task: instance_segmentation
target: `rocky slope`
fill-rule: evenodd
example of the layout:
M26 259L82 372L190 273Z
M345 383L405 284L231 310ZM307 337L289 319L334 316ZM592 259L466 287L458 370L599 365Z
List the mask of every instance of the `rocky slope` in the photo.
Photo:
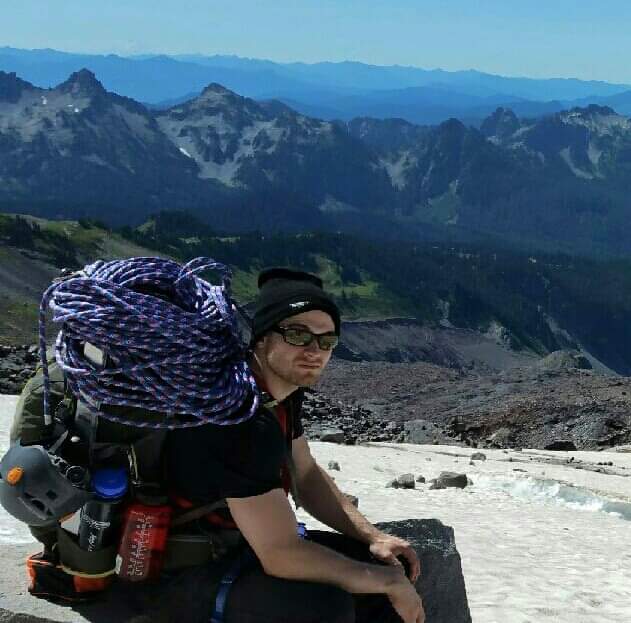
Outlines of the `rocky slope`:
M599 449L631 443L631 378L597 373L582 354L571 351L557 351L544 358L533 360L527 366L502 369L469 370L439 366L428 363L350 362L334 358L317 388L306 392L303 420L307 437L349 444L382 441L461 445L496 448ZM0 345L0 393L17 394L32 373L38 360L37 347Z
M421 443L450 443L471 445L477 447L600 448L631 443L631 378L595 372L586 358L572 351L558 351L529 365L490 372L456 370L424 363L398 364L383 362L332 362L317 389L318 394L307 409L312 429L316 435L337 424L349 438L364 440L406 440Z

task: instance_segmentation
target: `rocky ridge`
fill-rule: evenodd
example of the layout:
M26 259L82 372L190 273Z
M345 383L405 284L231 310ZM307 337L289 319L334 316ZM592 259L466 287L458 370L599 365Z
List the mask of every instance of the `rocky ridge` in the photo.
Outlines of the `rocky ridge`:
M111 224L136 223L159 209L188 209L225 229L253 229L281 221L286 229L325 228L409 238L432 235L428 222L438 226L441 235L510 235L534 241L562 241L569 245L618 245L607 250L626 252L625 240L630 236L623 197L627 195L631 122L608 107L590 105L534 120L520 119L502 108L484 122L481 131L452 118L429 129L398 120L358 118L345 123L321 120L303 115L278 102L261 103L237 94L213 82L199 96L162 111L151 111L138 102L105 90L94 74L84 68L53 89L40 89L12 74L0 72L0 200L7 202L29 201L40 216L53 215L106 217ZM603 218L611 234L604 242L594 237Z

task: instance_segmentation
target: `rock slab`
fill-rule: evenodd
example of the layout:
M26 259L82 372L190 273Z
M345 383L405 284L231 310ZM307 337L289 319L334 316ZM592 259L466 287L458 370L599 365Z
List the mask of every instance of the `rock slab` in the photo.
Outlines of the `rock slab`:
M0 569L0 623L112 623L176 623L171 617L152 614L151 618L147 617L139 607L140 602L131 595L128 588L118 584L109 590L101 601L77 606L58 606L29 595L24 560L31 553L38 550L38 545L22 546L11 546L2 544L3 565ZM408 540L418 554L421 565L421 575L416 584L416 588L422 596L426 614L426 623L472 623L470 615L460 557L456 548L453 529L434 519L410 519L377 524L380 530Z
M416 589L422 597L426 616L426 623L471 623L471 619L460 557L456 547L453 528L446 526L436 519L410 519L384 523L379 523L375 526L383 531L400 537L410 542L419 556L422 573L416 583Z

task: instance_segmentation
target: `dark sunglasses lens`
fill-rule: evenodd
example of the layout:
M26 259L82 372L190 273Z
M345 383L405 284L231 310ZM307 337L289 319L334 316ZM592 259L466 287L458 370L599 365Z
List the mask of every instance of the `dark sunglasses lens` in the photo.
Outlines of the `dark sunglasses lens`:
M284 335L285 341L291 345L300 346L306 346L310 344L313 340L314 336L310 332L298 329L290 329L285 329Z
M339 339L337 335L324 335L318 337L318 341L319 347L323 350L331 350L337 346Z

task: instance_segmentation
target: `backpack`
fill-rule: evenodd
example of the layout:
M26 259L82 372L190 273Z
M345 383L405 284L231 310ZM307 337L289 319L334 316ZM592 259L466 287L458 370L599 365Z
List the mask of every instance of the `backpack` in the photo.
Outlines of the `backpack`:
M168 501L165 489L162 452L168 431L161 429L136 428L94 416L67 389L63 373L55 361L50 359L49 366L51 412L55 414L54 428L44 424L43 372L40 366L26 384L19 398L10 432L10 449L4 457L0 476L5 479L10 470L3 463L12 458L11 449L45 449L52 461L68 466L79 466L87 470L95 466L127 467L131 484L126 502L151 497L160 504ZM77 536L64 528L66 518L58 517L44 525L29 525L32 535L45 546L43 552L30 557L27 562L31 594L59 602L79 602L87 600L108 586L116 568L117 543L103 550L89 552L79 548ZM240 533L216 514L212 516L214 525L220 529L204 535L199 531L189 529L191 523L226 506L224 501L198 507L179 499L179 507L175 509L166 551L165 569L176 569L219 559L240 543ZM145 419L160 415L128 407L116 407L116 414L131 420L135 413ZM74 433L80 431L84 441L77 442Z
M55 600L77 601L105 588L116 572L117 543L92 551L79 547L79 538L68 526L67 515L77 516L86 501L94 499L91 477L100 469L124 469L129 488L121 504L167 505L163 455L168 426L193 425L213 420L215 412L181 400L172 401L168 388L181 381L195 401L208 394L217 404L220 424L241 404L246 391L255 391L256 400L242 418L252 416L256 404L267 406L268 400L258 401L260 393L243 357L238 328L241 318L229 294L230 271L209 258L198 258L182 266L162 258L132 258L88 265L83 270L55 281L42 297L42 311L51 304L64 326L56 341L65 348L67 377L54 359L47 357L48 394L45 387L44 365L28 381L20 397L10 434L11 446L0 463L0 502L9 513L28 524L34 536L45 546L43 552L29 559L30 593ZM244 543L234 523L215 523L219 528L200 533L193 524L211 511L215 516L227 505L224 500L196 508L184 501L173 511L164 564L166 570L195 565L224 557L228 552ZM108 346L112 340L123 348L141 348L149 357L155 349L170 356L160 358L160 373L171 375L172 366L180 366L168 382L156 388L140 371L129 394L117 389L119 398L110 401L98 390L84 392L71 357L90 359L96 365L82 364L88 375L108 371L110 360L97 348L98 362L88 350L92 341ZM191 363L179 350L183 339L191 339L198 349L205 348L226 374L239 373L228 398L221 383L212 392L204 379L215 379L215 368L202 365L194 375L182 367ZM212 286L194 275L208 268L222 273L222 286ZM107 387L128 388L126 372L105 373ZM153 333L139 336L138 318L157 318L146 325ZM45 343L44 314L40 314L40 343ZM176 306L160 306L174 297L180 297ZM149 400L136 400L134 392L143 391ZM166 422L167 417L189 418L183 422ZM288 452L287 467L291 478L293 462ZM159 324L165 316L168 330L161 331ZM121 349L113 368L120 368ZM127 369L135 374L136 364ZM190 309L197 311L191 320Z
M163 449L169 431L161 429L136 428L94 416L68 390L62 371L54 359L49 358L49 368L51 412L55 414L56 428L44 426L43 372L41 365L27 382L18 400L10 433L10 445L50 447L57 445L56 456L70 465L78 465L88 469L94 465L128 467L132 486L127 502L147 498L143 493L148 488L164 502L166 498L163 458ZM76 535L64 528L64 517L57 522L44 526L28 525L34 537L43 544L45 550L27 559L30 594L58 602L85 602L108 587L116 569L116 546L91 552L80 549ZM175 506L165 557L165 569L172 570L224 559L226 555L243 545L243 540L235 525L224 518L225 500L197 507L186 500L172 496L168 502ZM294 481L294 469L289 450L283 474L283 485L299 504ZM115 407L117 415L129 420L136 414L142 421L160 415L128 407ZM191 524L203 518L214 530L202 532ZM278 403L264 392L263 401L265 408L274 409ZM280 423L287 436L292 434L291 421ZM87 442L72 442L73 432L80 432ZM60 444L59 435L65 436ZM288 451L291 441L287 437Z

